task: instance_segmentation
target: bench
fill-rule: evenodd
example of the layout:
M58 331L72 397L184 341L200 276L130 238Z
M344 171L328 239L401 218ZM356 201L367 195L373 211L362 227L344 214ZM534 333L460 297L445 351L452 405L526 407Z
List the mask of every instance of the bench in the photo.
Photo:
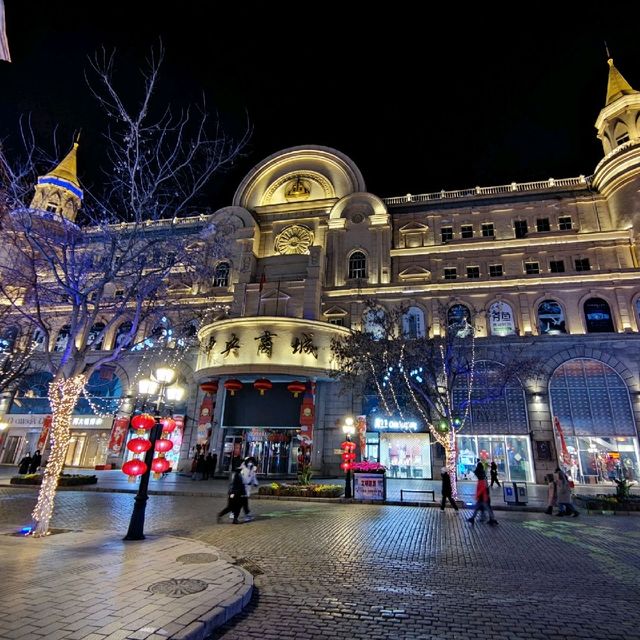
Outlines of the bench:
M404 493L420 493L431 494L432 498L432 502L435 502L435 491L431 490L410 490L402 489L400 490L401 498L401 502L403 502L403 497Z

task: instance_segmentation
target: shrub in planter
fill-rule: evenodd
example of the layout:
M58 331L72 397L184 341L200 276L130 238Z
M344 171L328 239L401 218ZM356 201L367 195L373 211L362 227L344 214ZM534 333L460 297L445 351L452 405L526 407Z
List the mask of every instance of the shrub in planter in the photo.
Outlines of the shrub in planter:
M58 484L60 486L75 486L93 484L97 484L97 476L93 475L67 474L61 474ZM42 481L43 475L39 474L27 474L23 476L15 476L10 479L10 484L21 485L41 485Z
M338 485L325 485L315 484L303 485L280 483L274 482L268 485L260 485L258 492L259 495L287 496L304 497L339 497L342 492L342 487Z

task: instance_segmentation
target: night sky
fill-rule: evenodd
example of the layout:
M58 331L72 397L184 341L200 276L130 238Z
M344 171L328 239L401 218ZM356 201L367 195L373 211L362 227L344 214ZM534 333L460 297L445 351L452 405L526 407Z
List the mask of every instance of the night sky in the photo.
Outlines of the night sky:
M590 174L603 153L593 125L606 97L607 68L604 44L606 40L619 70L635 89L640 89L640 45L636 14L627 3L609 3L585 11L590 4L511 3L502 8L467 10L462 4L434 7L426 3L391 3L379 12L365 3L259 3L180 2L164 10L164 3L139 1L101 3L75 2L52 3L5 0L7 28L13 64L0 63L0 137L15 131L19 113L31 113L38 133L45 137L57 123L63 146L69 147L74 130L83 129L79 176L90 182L100 146L98 111L83 80L88 56L101 45L118 48L122 69L135 69L160 36L165 46L164 88L158 97L177 105L195 99L203 90L210 110L217 109L229 133L240 131L248 114L254 133L240 160L208 190L208 204L212 209L229 204L235 188L249 169L270 154L290 146L313 144L335 147L353 159L362 171L368 190L382 197L468 187Z

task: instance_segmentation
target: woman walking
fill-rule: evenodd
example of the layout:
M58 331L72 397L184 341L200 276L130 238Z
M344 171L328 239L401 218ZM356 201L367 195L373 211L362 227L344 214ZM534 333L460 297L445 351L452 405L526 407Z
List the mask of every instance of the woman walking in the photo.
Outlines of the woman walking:
M477 476L476 497L476 502L472 516L467 520L473 525L478 511L482 511L480 518L481 523L485 518L485 510L489 516L488 524L496 526L498 524L490 504L490 497L486 477L486 473L483 464L478 460L477 466L473 473Z
M452 491L451 480L450 475L446 466L443 466L441 470L442 484L441 493L442 491L441 511L444 511L447 498L455 511L459 510L457 505L454 500L452 496Z
M222 516L231 512L233 515L233 524L239 524L238 518L244 501L245 493L245 486L242 477L240 468L234 469L232 481L229 488L227 505L223 510L218 513L217 522L220 523Z

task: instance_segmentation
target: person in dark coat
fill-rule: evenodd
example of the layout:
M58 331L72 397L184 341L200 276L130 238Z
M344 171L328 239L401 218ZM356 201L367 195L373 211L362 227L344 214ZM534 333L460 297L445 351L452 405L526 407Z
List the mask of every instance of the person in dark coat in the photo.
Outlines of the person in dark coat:
M204 454L199 454L197 458L196 467L196 479L201 480L205 480L204 475L206 471L206 459Z
M490 488L493 488L494 483L501 487L501 483L499 482L498 473L498 469L495 460L492 460L490 467L490 477L491 481L490 484Z
M239 524L238 518L244 501L245 493L245 487L240 468L237 468L233 473L232 481L229 488L227 505L223 510L218 513L217 522L220 523L223 515L232 512L233 514L233 524Z
M24 475L28 473L32 460L30 453L29 452L20 460L18 472L20 475Z
M217 466L217 464L218 456L216 452L211 453L211 463L210 474L210 478L215 478L215 473Z
M203 474L203 480L208 480L210 476L211 471L211 452L208 452L207 457L206 455Z
M450 475L448 471L447 467L443 466L441 470L442 484L442 492L441 511L444 511L447 498L452 507L457 511L459 510L457 505L453 499L452 494L452 488Z
M42 462L42 457L39 450L36 450L31 460L29 468L29 473L36 473Z

